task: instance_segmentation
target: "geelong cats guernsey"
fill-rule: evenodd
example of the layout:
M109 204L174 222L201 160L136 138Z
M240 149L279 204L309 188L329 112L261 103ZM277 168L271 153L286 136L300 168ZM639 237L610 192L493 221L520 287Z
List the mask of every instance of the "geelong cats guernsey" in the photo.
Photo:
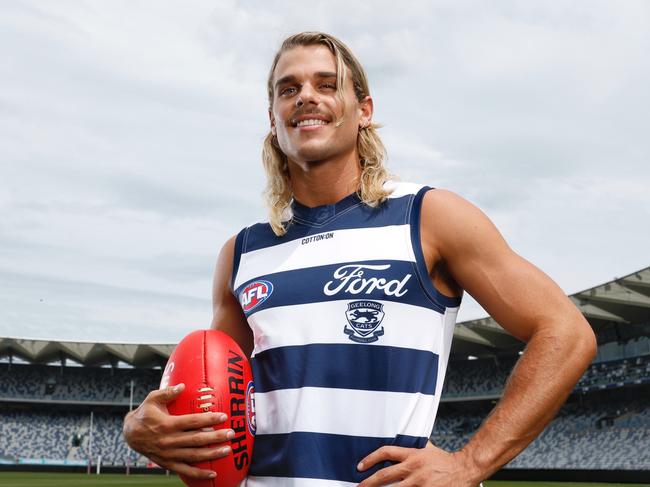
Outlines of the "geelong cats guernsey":
M243 485L249 487L268 486L321 487L356 485L386 464L361 473L356 470L357 463L371 452L384 445L424 448L432 431L442 387L460 299L444 296L435 289L428 275L420 243L419 226L421 202L428 188L408 183L386 183L394 190L388 200L376 208L367 207L354 193L335 204L310 208L294 202L293 219L285 236L275 237L269 224L254 224L237 235L231 288L240 303L255 337L252 363L255 385L256 440L248 478Z

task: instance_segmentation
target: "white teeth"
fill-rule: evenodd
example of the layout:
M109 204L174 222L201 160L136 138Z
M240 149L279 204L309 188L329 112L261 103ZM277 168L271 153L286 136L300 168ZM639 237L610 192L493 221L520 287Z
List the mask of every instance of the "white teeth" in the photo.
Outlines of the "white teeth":
M328 123L326 121L318 119L307 119L309 120L304 120L297 123L298 128L299 127L303 126L318 125L324 125Z

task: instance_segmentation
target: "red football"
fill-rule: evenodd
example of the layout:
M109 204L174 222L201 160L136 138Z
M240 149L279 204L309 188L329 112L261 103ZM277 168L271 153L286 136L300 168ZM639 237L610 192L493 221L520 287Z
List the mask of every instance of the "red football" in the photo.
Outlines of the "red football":
M198 463L193 466L215 471L217 475L216 479L200 480L190 479L181 475L182 480L190 487L235 487L246 477L252 456L255 425L254 388L250 364L238 345L228 334L215 330L199 330L191 333L181 340L171 355L164 371L160 388L184 383L185 387L180 396L168 404L169 414L178 415L205 412L225 412L229 419L224 423L216 425L214 429L232 428L235 432L235 437L221 445L231 445L232 451L228 456L214 460Z

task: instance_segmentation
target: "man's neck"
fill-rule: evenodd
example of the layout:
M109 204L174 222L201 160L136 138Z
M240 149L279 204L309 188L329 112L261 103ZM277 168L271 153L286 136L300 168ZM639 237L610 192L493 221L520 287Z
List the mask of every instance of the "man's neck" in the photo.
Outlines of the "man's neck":
M289 169L293 193L296 200L309 207L313 207L335 203L358 190L361 170L356 151L353 156L318 162L303 162L297 163L289 160Z

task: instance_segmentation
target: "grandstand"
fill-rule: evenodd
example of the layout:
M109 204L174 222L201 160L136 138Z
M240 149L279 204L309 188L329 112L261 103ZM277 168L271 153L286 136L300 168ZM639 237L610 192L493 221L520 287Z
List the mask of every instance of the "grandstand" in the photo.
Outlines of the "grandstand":
M0 340L0 452L0 464L86 465L90 458L111 466L146 465L148 460L128 449L121 436L122 418L129 408L134 407L159 383L162 368L174 345L90 343L4 338ZM508 469L529 469L649 471L650 465L650 267L570 296L586 317L597 334L599 345L598 357L583 376L566 404L548 428L518 457L508 465ZM433 443L450 450L456 450L466 443L499 398L509 374L524 346L506 333L490 318L460 323L457 327L439 414L432 436Z

